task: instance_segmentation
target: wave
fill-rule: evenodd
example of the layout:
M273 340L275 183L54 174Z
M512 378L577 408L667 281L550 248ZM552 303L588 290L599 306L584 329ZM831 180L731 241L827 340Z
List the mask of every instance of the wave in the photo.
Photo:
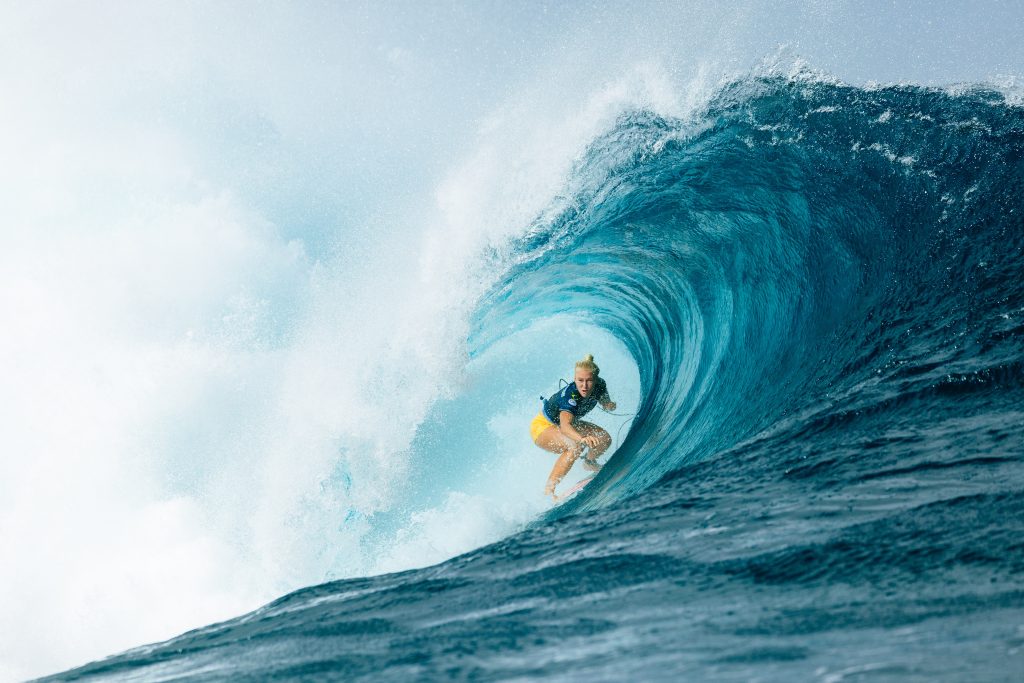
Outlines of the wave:
M562 195L487 264L502 274L476 305L467 346L476 364L499 369L511 343L526 359L551 356L551 321L579 321L624 348L637 371L637 413L609 463L582 495L514 535L434 567L314 586L291 594L255 612L64 674L61 678L137 675L314 676L327 672L396 680L413 677L666 678L680 671L715 679L842 677L870 673L931 678L1006 677L1006 659L989 655L993 641L1019 646L1019 617L1024 610L1020 537L1024 444L1024 220L1024 112L988 88L854 87L802 74L745 78L727 85L690 117L676 119L639 109L624 114L578 160ZM424 423L415 449L460 468L472 444L456 448L449 432L491 388L465 386ZM451 481L428 474L414 478L418 496L435 502ZM487 507L457 506L454 515L483 514ZM341 471L337 479L350 488L354 477ZM450 525L428 520L442 536Z
M594 142L574 173L573 187L554 218L540 222L511 248L515 265L481 305L474 334L480 348L492 343L494 331L559 313L583 316L623 341L638 365L644 393L634 426L597 485L588 488L591 505L634 494L678 467L726 450L764 431L821 422L832 428L843 414L901 410L907 419L929 420L931 398L921 392L991 390L1020 382L1022 286L1018 271L1024 235L1016 202L1023 183L1021 113L997 92L977 87L960 93L909 86L863 89L801 76L745 79L725 88L691 120L673 120L640 111L622 116L614 129Z

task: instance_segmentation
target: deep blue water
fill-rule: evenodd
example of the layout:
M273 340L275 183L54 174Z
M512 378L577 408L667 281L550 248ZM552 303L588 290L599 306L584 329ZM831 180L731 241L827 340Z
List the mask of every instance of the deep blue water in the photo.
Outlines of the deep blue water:
M563 196L494 262L505 274L479 305L470 344L475 353L547 316L578 315L621 340L638 365L643 395L637 416L609 464L585 493L514 536L428 569L309 586L245 616L66 672L59 679L167 680L172 679L772 680L1021 680L1024 657L1024 111L985 87L950 91L907 86L864 89L807 78L747 78L722 89L701 114L684 122L633 111L590 145Z

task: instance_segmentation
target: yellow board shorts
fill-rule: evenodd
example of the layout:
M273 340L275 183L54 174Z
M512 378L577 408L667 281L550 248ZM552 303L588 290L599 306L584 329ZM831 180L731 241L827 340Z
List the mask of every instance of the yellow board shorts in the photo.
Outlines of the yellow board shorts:
M530 433L534 442L536 442L541 433L550 427L556 426L551 421L547 419L543 412L539 412L530 425Z

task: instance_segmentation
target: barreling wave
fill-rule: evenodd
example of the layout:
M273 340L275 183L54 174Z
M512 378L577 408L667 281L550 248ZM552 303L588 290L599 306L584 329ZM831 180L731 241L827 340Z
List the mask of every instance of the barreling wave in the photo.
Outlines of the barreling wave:
M639 366L644 395L635 424L596 486L590 487L591 500L605 502L640 491L674 469L728 449L765 431L828 424L853 411L888 410L903 400L904 420L927 421L930 408L922 394L1020 382L1024 280L1021 276L1024 116L996 91L977 88L958 93L909 85L868 90L806 78L765 77L732 83L691 120L671 120L640 111L626 115L581 158L564 203L513 247L515 266L479 308L475 342L485 348L494 338L488 332L559 313L583 316L623 340Z
M588 148L560 201L499 259L506 273L478 306L471 346L482 355L504 335L560 313L585 318L623 341L638 365L643 392L638 414L622 444L584 496L517 534L437 566L402 573L330 583L297 591L255 612L64 674L59 678L120 677L423 679L677 680L681 677L721 680L841 680L847 677L1013 680L1024 608L1024 452L1024 221L1024 114L991 89L947 91L906 86L864 90L808 77L741 80L721 90L702 112L684 122L633 111Z

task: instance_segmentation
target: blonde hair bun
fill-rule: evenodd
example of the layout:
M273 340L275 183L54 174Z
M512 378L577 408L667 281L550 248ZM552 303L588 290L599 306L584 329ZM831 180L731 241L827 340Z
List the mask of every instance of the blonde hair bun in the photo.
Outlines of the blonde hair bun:
M580 368L591 371L594 375L599 375L600 371L599 368L595 362L592 354L588 354L583 358L575 363L575 368Z

